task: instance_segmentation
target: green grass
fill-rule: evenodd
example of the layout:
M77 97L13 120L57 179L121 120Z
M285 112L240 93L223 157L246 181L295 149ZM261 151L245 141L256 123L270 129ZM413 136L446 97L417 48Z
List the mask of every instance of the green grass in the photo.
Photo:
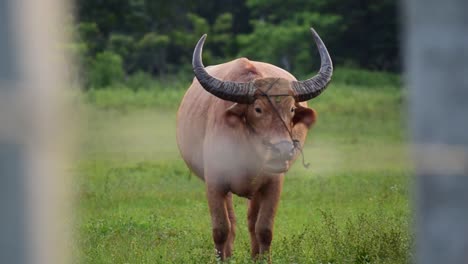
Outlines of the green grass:
M275 263L410 263L412 243L409 192L412 172L405 143L404 110L403 92L394 82L398 77L367 73L364 77L356 77L360 84L345 81L340 75L324 94L309 104L318 111L319 117L316 127L310 132L305 149L305 160L311 163L311 169L304 169L298 161L287 175L275 226L272 254ZM179 156L175 140L175 112L189 80L157 82L154 88L135 91L123 88L90 91L82 96L87 126L81 132L79 161L75 170L75 189L77 205L75 230L77 263L216 263L211 235L210 219L206 201L203 182L191 175ZM246 200L236 197L234 201L238 222L238 228L234 254L229 263L251 263L246 218ZM343 74L354 75L345 70ZM368 78L367 85L361 81Z

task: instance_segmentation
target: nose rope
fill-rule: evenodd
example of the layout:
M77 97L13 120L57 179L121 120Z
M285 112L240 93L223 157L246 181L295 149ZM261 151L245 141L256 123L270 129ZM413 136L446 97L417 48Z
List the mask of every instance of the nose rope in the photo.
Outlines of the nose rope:
M268 92L279 79L276 79L270 86L267 90L268 91L264 92L260 89L258 89L261 93L261 94L267 98L267 100L274 110L277 116L278 116L282 123L285 129L288 133L293 144L294 149L298 149L300 151L302 158L302 164L306 169L310 167L310 163L305 163L305 159L303 151L299 140L294 138L292 134L292 132L288 127L286 123L281 116L278 109L274 105ZM290 96L287 94L283 95L278 95L281 96Z

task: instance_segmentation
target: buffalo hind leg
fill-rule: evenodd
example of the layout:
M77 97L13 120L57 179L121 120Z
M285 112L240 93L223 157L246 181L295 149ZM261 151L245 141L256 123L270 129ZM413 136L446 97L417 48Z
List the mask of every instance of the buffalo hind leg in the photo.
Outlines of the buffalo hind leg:
M232 197L232 193L228 193L225 200L230 224L230 228L227 242L225 246L225 254L228 259L232 254L233 248L236 232L236 219L234 210Z
M215 246L216 252L217 257L222 260L226 260L226 245L229 237L230 229L230 222L228 217L228 213L226 205L226 193L220 192L218 188L210 188L210 185L207 185L207 193L208 203L210 211L212 223L212 234Z

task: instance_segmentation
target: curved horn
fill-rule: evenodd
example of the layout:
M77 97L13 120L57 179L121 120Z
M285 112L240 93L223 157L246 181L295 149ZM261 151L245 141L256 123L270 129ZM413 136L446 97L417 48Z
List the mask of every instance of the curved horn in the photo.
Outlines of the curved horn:
M299 102L306 101L316 97L322 93L326 88L331 79L333 71L333 67L331 59L326 47L321 39L315 30L311 27L311 31L320 54L321 62L321 66L320 70L317 75L307 80L301 81L296 81L292 82L292 88L294 92L295 101Z
M244 104L248 104L254 102L254 94L255 90L254 87L253 82L244 83L240 83L227 81L222 81L210 75L205 69L202 60L202 51L204 42L207 36L205 33L200 39L197 44L194 51L193 56L192 64L195 75L198 80L203 88L210 93L217 97L221 99L239 103Z

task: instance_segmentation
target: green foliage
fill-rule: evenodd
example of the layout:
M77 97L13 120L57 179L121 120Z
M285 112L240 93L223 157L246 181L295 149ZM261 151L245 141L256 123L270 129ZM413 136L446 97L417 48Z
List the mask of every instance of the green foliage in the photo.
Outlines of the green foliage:
M224 13L219 15L216 19L214 24L212 27L213 36L210 40L212 39L213 43L218 49L214 50L218 54L223 54L224 56L228 55L233 54L235 44L234 37L233 32L232 34L233 17L231 13ZM221 58L221 60L225 60L227 58Z
M209 31L209 25L206 19L196 14L192 13L188 13L187 16L188 21L190 21L193 28L193 32L198 35L200 35Z
M176 47L175 48L180 55L180 63L187 66L190 70L191 62L191 56L195 45L199 38L204 34L209 32L209 25L207 20L193 13L190 13L186 16L190 26L190 31L182 29L173 31L172 34L173 39L173 43ZM204 53L204 58L208 58L208 61L210 61L211 55L211 51L207 48Z
M69 55L76 59L81 59L85 58L87 53L89 52L89 48L87 44L84 42L74 42L76 43L71 43L67 45L66 46L66 50Z
M147 73L142 71L139 71L135 73L128 77L125 83L126 86L135 91L140 90L147 90L156 87L158 84L155 80L151 75Z
M338 68L334 70L333 78L333 82L338 83L343 83L343 84L360 86L377 88L380 87L387 86L402 87L402 82L401 77L398 75L386 72L373 72L360 69L344 68Z
M284 1L276 0L269 1L263 0L246 0L247 5L255 18L275 26L289 20L299 13L320 13L322 17L333 16L341 17L338 23L338 30L326 32L318 31L324 39L336 65L351 65L371 69L390 70L395 71L400 69L398 24L397 1L391 0L378 1L366 0L353 0L349 1L337 0L320 0L312 1L296 0L288 1L286 9ZM316 27L316 23L307 25Z
M122 59L119 55L109 51L104 51L104 52L97 54L96 58L91 65L90 78L90 86L97 88L105 88L117 83L122 82L124 78L124 73Z
M315 1L295 0L286 2L278 0L251 0L220 2L195 0L189 1L176 0L159 2L140 0L104 2L87 0L82 0L77 3L76 45L71 48L75 54L82 57L80 61L84 69L81 74L87 83L91 73L87 70L99 53L109 50L119 55L122 59L126 75L142 70L152 75L163 75L190 71L190 65L193 48L202 34L209 34L204 51L205 65L221 63L237 57L244 57L272 63L291 71L297 75L304 75L316 71L319 61L316 48L307 29L314 27L327 45L336 66L361 67L376 70L398 71L400 67L397 6L395 0L372 1L344 0L319 0Z
M354 104L361 104L366 107L367 111L362 115L364 120L366 115L372 115L377 112L383 111L388 113L387 109L381 108L384 99L392 98L392 102L387 102L389 104L402 104L401 85L401 78L396 74L381 72L374 72L363 70L344 68L336 68L331 83L322 96L315 100L326 102L327 108L322 112L330 112L334 115L339 111L350 111L349 114L357 114L354 110ZM94 90L86 95L88 97L102 97L99 101L98 105L102 107L109 107L113 108L126 107L127 103L135 107L157 107L161 104L173 108L177 107L185 91L189 86L193 78L192 74L186 75L182 74L156 79L146 72L140 71L128 76L125 81L114 85L114 88L126 88L128 93ZM348 106L351 108L346 110L342 107L347 106L351 101L348 97L353 97L354 103ZM381 91L368 91L363 94L362 89L377 89ZM377 96L384 94L393 95L382 98ZM168 96L166 92L171 94L164 103L164 96ZM114 97L111 101L107 102L105 98L109 97ZM297 77L307 78L311 73ZM337 108L337 102L341 103L342 108ZM136 92L134 94L130 93L130 89ZM373 102L378 102L377 104L370 106ZM135 98L140 98L143 100L139 101ZM365 97L370 95L370 99ZM310 103L315 104L314 100Z
M135 43L133 37L131 36L120 34L111 34L109 38L108 47L109 50L121 56L121 58L128 59L129 59L133 52L135 47L134 48Z
M317 50L313 43L309 28L311 24L320 32L328 32L337 31L340 16L323 16L317 13L296 13L292 18L278 25L274 25L261 20L254 22L254 30L251 34L241 35L238 36L238 41L240 48L240 54L247 56L255 60L266 61L298 74L302 74L309 73L320 64L320 58L313 63L313 54L317 54Z
M145 70L150 73L152 73L158 70L161 74L166 72L167 66L167 49L170 42L169 36L165 35L159 35L153 32L151 32L144 35L136 44L136 55L138 59L138 64Z
M77 24L75 31L76 37L78 43L82 43L86 45L86 54L81 54L84 56L88 56L95 53L99 51L99 47L103 40L97 24L93 22L82 22Z

